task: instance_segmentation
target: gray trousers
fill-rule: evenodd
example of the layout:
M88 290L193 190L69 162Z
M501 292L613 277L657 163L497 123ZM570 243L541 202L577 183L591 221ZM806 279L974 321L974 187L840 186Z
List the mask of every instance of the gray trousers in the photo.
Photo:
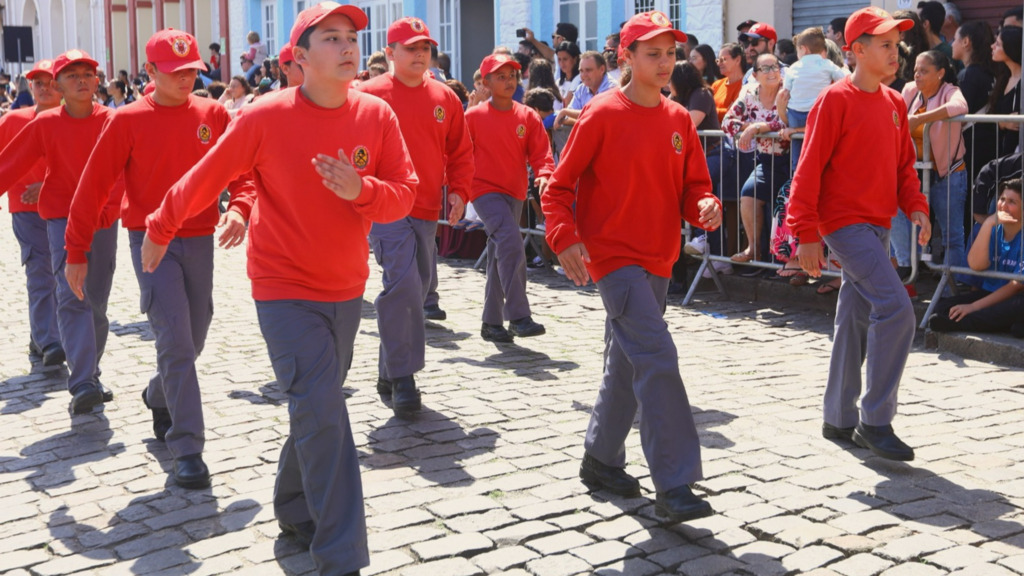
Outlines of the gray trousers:
M639 408L641 445L657 491L665 491L700 480L703 476L699 440L691 409L679 369L677 351L667 325L663 319L669 279L650 274L638 266L627 266L604 276L597 284L607 315L605 330L605 371L586 434L585 447L589 454L606 465L620 467L625 465L625 441Z
M425 364L425 334L423 310L431 282L436 286L436 222L407 217L392 223L372 225L369 240L376 260L382 268L383 289L375 301L380 339L379 375L387 380L410 375L421 370Z
M354 342L360 320L362 298L342 302L318 302L294 300L256 302L258 318L278 383L289 399L290 434L283 446L279 462L274 497L275 516L281 521L292 524L313 520L317 528L309 551L319 574L333 576L355 571L370 564L359 463L342 388L352 361Z
M47 231L51 255L51 266L56 285L57 315L62 345L65 350L69 369L68 390L73 393L80 385L87 383L98 384L101 373L99 364L105 349L109 328L106 310L116 264L118 221L107 228L95 231L90 251L87 256L89 266L84 288L85 299L80 301L71 290L65 276L66 253L65 244L66 218L47 220Z
M484 225L487 236L487 260L484 306L482 317L484 323L501 326L505 320L518 320L531 315L530 308L526 293L526 261L519 224L524 202L502 193L488 193L477 198L473 204Z
M20 212L12 214L12 227L21 249L21 261L25 269L29 307L29 317L31 340L38 348L42 349L52 344L61 342L57 321L56 302L56 286L53 274L46 222L35 212Z
M157 368L147 387L147 400L152 407L169 409L173 423L166 435L166 445L174 458L202 453L205 442L205 429L201 397L195 363L204 346L213 313L213 276L214 240L212 235L173 239L168 245L167 252L155 271L151 273L142 273L141 250L145 233L132 230L129 234L131 255L140 290L140 310L147 315L155 337Z
M911 301L889 258L889 229L867 224L855 224L838 229L824 238L832 254L842 266L842 282L838 297L833 345L828 379L824 399L824 422L839 427L853 427L858 421L874 426L890 425L896 413L898 387L913 341L915 330L915 317ZM866 358L866 386L862 389L861 370ZM856 403L860 397L859 415Z

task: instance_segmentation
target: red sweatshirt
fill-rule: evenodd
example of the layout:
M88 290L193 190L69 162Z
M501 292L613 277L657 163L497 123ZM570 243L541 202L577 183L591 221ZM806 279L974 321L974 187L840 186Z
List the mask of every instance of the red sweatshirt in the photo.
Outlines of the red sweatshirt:
M548 137L539 116L529 107L513 101L513 108L507 111L499 111L488 102L470 108L465 116L474 148L475 172L470 194L470 201L486 193L499 192L524 201L529 187L526 168L527 161L533 169L535 178L548 177L552 173L554 165Z
M182 106L170 107L158 105L150 94L122 109L108 119L79 182L71 207L66 235L68 263L84 263L94 234L96 219L108 197L110 186L123 171L126 183L125 201L122 212L123 225L130 230L145 231L147 215L157 208L172 185L204 156L224 133L231 119L223 105L211 99L192 96ZM183 223L175 236L190 237L212 234L219 219L219 211L215 199L194 217ZM248 219L255 199L255 190L250 181L244 178L231 184L232 199L228 207Z
M29 185L43 181L46 169L46 163L40 158L30 171L10 189L0 189L0 195L8 191L8 205L10 213L29 212L38 212L37 204L27 204L21 201L21 196ZM14 138L36 115L35 106L11 111L0 117L0 150L10 143Z
M417 179L393 111L379 98L349 90L347 103L336 109L323 109L312 103L294 87L262 96L233 121L222 138L205 157L172 186L159 208L147 218L147 232L154 243L167 244L186 220L205 209L230 181L252 170L258 199L253 210L249 231L248 272L253 284L253 298L259 301L289 299L335 302L362 296L369 272L367 236L371 222L391 222L407 216L413 204ZM318 153L336 157L341 148L362 176L362 191L355 201L343 200L324 186L311 161Z
M391 74L384 74L359 85L358 90L380 97L388 103L398 117L403 137L408 146L419 181L416 200L410 216L425 220L437 220L444 200L442 186L447 183L450 191L468 201L474 171L471 142L466 126L461 102L452 90L440 82L429 80L414 88L408 87Z
M45 163L46 171L38 204L38 212L43 219L66 218L79 178L106 119L113 114L112 110L99 104L94 104L92 114L86 118L71 118L63 106L39 113L0 153L0 190L10 190L32 170L41 157ZM109 201L105 206L100 222L102 227L107 227L117 219L124 190L122 179L112 185Z
M715 199L703 149L687 109L663 97L659 106L651 108L636 105L617 89L597 95L585 108L571 134L541 201L546 220L546 239L556 254L582 240L591 258L588 271L595 282L611 272L629 265L639 265L653 275L668 277L679 254L682 218L699 227L699 201L706 198Z
M820 241L821 237L850 224L866 223L889 228L898 206L908 215L918 210L928 215L928 202L920 190L920 182L914 167L916 156L907 121L906 105L898 92L882 85L875 93L864 92L855 86L849 77L830 86L818 97L808 116L807 134L790 192L787 223L802 243Z

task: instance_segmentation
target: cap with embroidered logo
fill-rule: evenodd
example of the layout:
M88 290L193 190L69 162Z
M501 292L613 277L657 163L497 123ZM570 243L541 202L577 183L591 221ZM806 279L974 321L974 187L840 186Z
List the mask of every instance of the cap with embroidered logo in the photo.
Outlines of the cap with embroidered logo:
M635 42L648 40L664 33L671 33L676 42L684 43L688 40L686 34L673 28L670 20L665 14L659 11L651 11L633 15L621 29L620 34L619 56L622 57L624 51Z
M866 34L874 36L886 33L895 28L905 32L915 25L911 19L896 19L883 9L871 6L858 10L849 17L846 23L844 36L848 44L842 47L844 51L851 51L851 46L857 39Z
M368 24L368 17L361 9L353 5L342 5L332 1L319 3L304 10L298 14L290 34L289 41L293 48L299 44L299 39L306 30L314 27L327 17L333 14L341 14L347 16L352 22L356 30L363 30Z
M44 59L36 62L33 68L25 74L25 77L30 80L42 74L48 74L55 77L54 70L54 60Z
M506 65L511 66L516 70L521 70L521 65L513 58L506 54L490 54L484 58L480 66L480 72L481 76L485 77Z
M438 42L430 37L429 31L426 25L421 19L414 17L404 17L397 20L390 25L387 31L387 44L399 43L403 45L408 45L423 40L425 40L437 46Z
M67 51L60 55L54 60L53 67L53 74L55 78L67 67L73 64L80 63L84 63L95 69L98 68L98 62L90 58L86 52L78 49L73 49Z
M172 73L188 69L207 70L206 65L203 61L196 38L192 35L184 31L169 28L157 32L150 37L145 46L146 58L148 62L153 64L161 73Z

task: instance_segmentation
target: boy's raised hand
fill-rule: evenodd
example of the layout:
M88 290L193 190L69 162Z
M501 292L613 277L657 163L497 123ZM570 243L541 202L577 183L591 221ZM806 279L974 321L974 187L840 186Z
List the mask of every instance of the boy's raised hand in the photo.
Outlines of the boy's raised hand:
M565 270L567 278L571 280L578 286L583 286L587 284L590 278L586 266L590 261L589 254L581 241L570 246L558 255L559 262Z
M339 149L337 159L321 153L311 160L317 172L323 179L323 185L342 199L351 201L357 199L361 192L362 186L362 178L349 161L344 151Z

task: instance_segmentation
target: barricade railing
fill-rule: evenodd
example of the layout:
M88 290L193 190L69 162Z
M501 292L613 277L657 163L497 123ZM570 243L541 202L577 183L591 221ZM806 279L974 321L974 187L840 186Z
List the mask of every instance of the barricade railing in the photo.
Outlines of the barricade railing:
M955 286L954 275L963 275L978 278L988 278L1024 282L1024 273L1009 273L992 270L977 271L965 265L954 264L949 257L949 247L943 239L941 246L943 250L943 261L940 265L932 261L929 254L924 263L928 269L941 272L941 277L920 325L924 329L940 299L951 284ZM955 150L952 140L957 137L957 144L964 125L976 126L992 124L996 126L992 134L996 160L1012 154L1014 150L1003 150L1004 154L1000 156L1001 137L1000 131L1008 130L999 124L1014 124L1018 126L1016 139L1018 152L1023 149L1020 145L1024 132L1024 115L982 115L970 114L947 119L945 135L950 141L946 150ZM922 191L929 200L929 205L933 206L932 174L936 172L936 167L931 158L929 123L923 131L922 153L917 165L921 172ZM967 182L965 215L970 217L972 231L976 227L973 223L976 216L992 211L990 201L983 212L979 212L975 203L975 176L983 167L977 165L978 159L965 156ZM972 130L965 143L970 150L979 150L978 143L986 143L977 139L977 130ZM1012 171L1007 177L995 176L995 200L999 195L998 183L1009 176L1020 177L1020 171ZM952 188L946 181L946 206L955 201ZM964 248L965 261L969 250L968 240L973 236L965 229ZM947 226L963 226L965 222L946 222ZM911 254L917 255L916 247L912 245ZM933 238L937 228L933 226ZM951 166L947 166L947 177Z

